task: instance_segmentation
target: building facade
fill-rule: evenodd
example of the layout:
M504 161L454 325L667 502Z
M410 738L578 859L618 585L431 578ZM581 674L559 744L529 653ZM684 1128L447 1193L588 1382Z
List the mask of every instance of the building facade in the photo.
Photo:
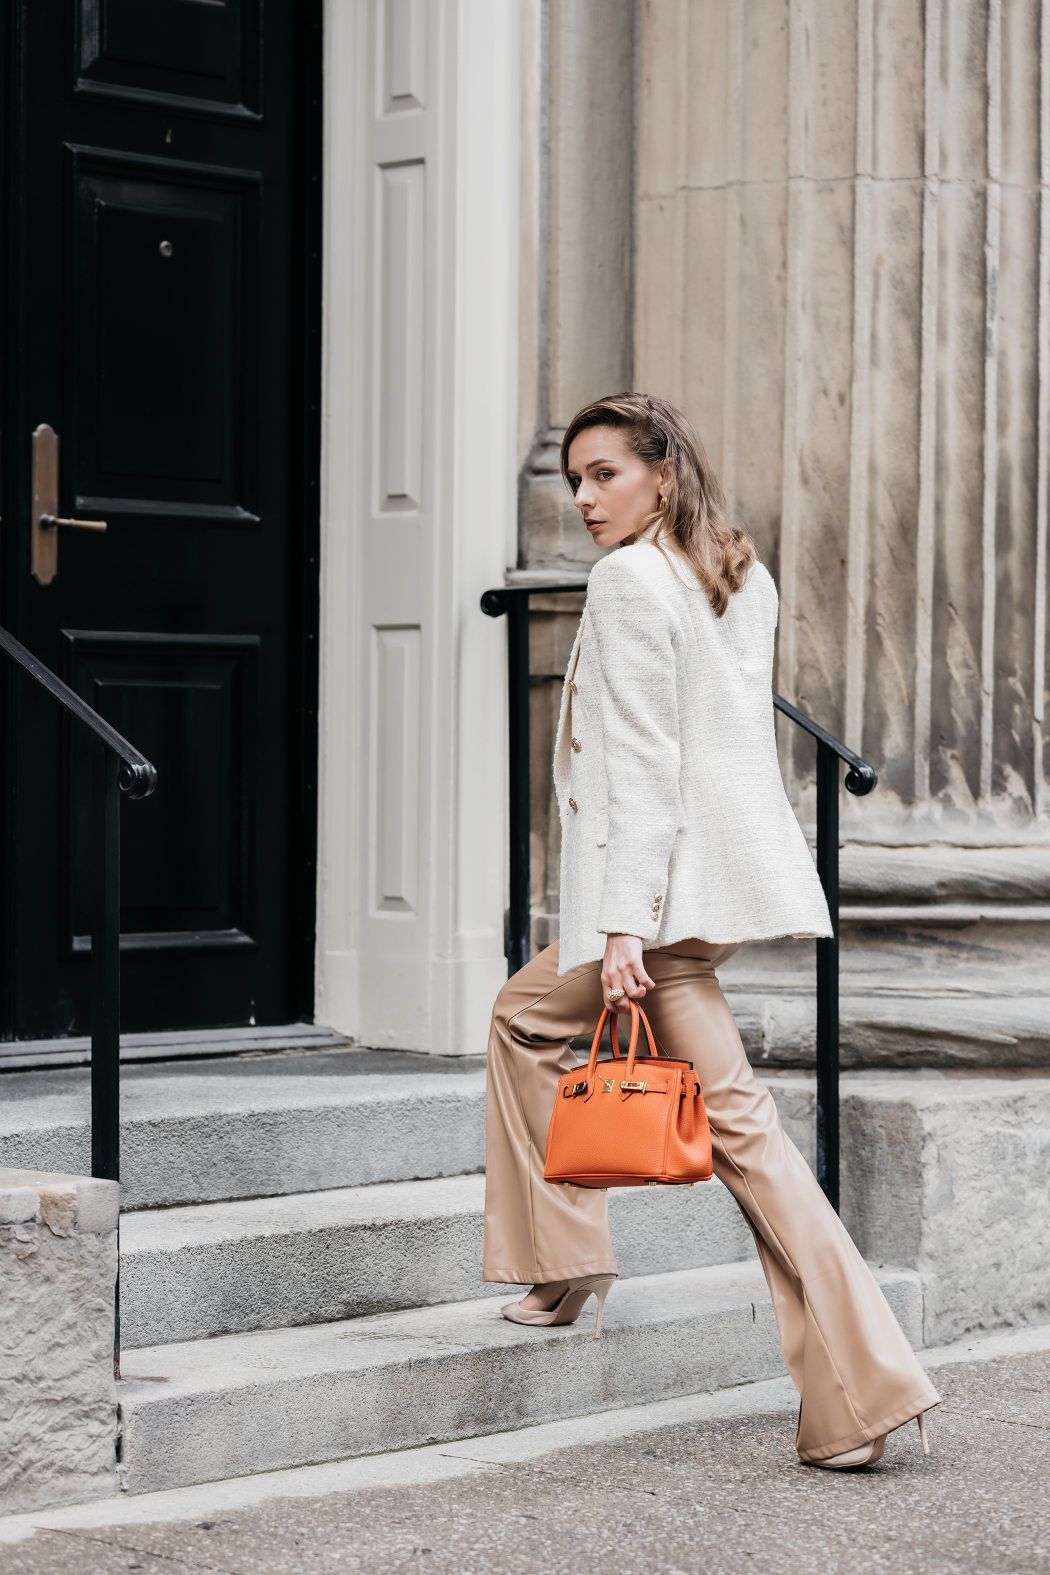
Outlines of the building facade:
M1046 719L1050 79L1046 6L1022 0L777 0L322 0L270 7L265 51L260 6L174 14L165 53L117 19L102 33L78 12L78 53L49 48L48 4L16 7L2 41L12 129L3 151L8 210L6 377L0 620L157 761L159 792L125 812L125 1027L144 1031L314 1021L373 1046L477 1054L505 968L507 764L506 629L478 606L489 586L582 578L594 557L556 470L559 439L576 408L598 394L633 387L670 397L696 422L737 518L750 529L781 591L776 688L877 767L878 791L843 805L843 933L847 974L922 977L1004 991L1042 954L1050 908ZM86 1032L92 831L74 746L36 699L17 691L7 738L38 743L13 749L4 805L6 969L0 990L0 1038L52 1038ZM558 830L549 771L559 688L581 598L534 594L531 641L533 944L556 936ZM55 509L107 527L60 532L57 575L39 578L37 429L61 441ZM813 755L801 733L779 723L784 781L807 832L814 818ZM67 235L41 262L36 236Z
M1050 826L1046 782L1048 96L1046 7L1021 3L777 4L553 0L525 7L520 561L531 568L580 569L592 557L557 475L557 442L575 409L597 394L631 386L675 400L696 423L737 518L750 529L781 590L775 687L876 766L880 786L869 799L842 798L845 967L864 973L903 956L963 985L966 973L1038 962L1050 916ZM784 778L804 825L812 827L814 770L808 741L781 723ZM573 615L548 610L534 660L553 685ZM539 917L540 939L553 933L556 886L554 835L538 833L533 855L549 918ZM537 778L536 822L548 799Z

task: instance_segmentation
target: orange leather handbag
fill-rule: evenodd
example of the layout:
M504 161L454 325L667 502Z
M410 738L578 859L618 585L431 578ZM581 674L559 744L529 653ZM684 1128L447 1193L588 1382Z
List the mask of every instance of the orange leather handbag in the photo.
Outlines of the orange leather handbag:
M631 1026L626 1062L621 1054L616 1016L605 1006L597 1023L586 1068L577 1067L561 1075L548 1132L544 1177L549 1181L599 1188L666 1183L688 1184L712 1178L711 1136L701 1087L691 1062L660 1055L645 1013L634 1000L630 1002ZM610 1017L611 1059L597 1059L605 1018ZM637 1055L640 1022L644 1026L650 1054Z

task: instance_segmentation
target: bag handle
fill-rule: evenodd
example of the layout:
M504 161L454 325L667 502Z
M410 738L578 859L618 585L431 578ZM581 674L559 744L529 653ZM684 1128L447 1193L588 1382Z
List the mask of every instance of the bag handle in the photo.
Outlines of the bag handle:
M588 1060L586 1078L589 1086L595 1076L599 1045L606 1020L610 1018L609 1037L614 1059L621 1058L619 1035L618 1013L613 1012L609 1006L604 1006L595 1030ZM644 1026L650 1051L653 1056L660 1056L646 1013L635 1000L628 1000L631 1022L627 1058L627 1076L629 1080L634 1068L640 1021Z

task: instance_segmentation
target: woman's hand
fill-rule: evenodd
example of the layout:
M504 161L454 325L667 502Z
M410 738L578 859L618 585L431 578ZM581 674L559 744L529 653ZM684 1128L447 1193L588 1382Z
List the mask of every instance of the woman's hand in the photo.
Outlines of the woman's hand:
M640 937L621 933L610 933L607 938L601 977L605 1004L614 1012L629 1012L629 1000L643 998L648 990L657 986L644 968L642 958L642 941ZM608 1001L609 992L621 988L627 993L613 1002Z

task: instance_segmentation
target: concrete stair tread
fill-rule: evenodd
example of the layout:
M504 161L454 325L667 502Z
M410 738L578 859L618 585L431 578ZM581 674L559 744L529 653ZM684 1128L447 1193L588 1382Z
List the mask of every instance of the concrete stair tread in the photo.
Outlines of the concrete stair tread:
M459 1301L500 1291L479 1281L485 1177L474 1173L433 1179L386 1182L358 1187L131 1212L122 1217L122 1326L126 1348L211 1337L223 1333L351 1318L400 1308ZM625 1188L609 1194L609 1215L618 1261L624 1275L704 1267L747 1258L754 1245L736 1204L720 1182L714 1180L692 1188Z
M397 1056L398 1069L380 1073L371 1052L316 1051L305 1057L274 1057L220 1066L151 1065L126 1069L121 1082L122 1189L126 1208L142 1208L301 1192L466 1172L480 1168L483 1157L484 1071L478 1068L429 1070L426 1057ZM60 1169L76 1175L90 1170L88 1083L83 1072L12 1073L0 1114L0 1164L23 1169Z
M322 1048L352 1048L347 1036L322 1024L295 1022L288 1023L206 1029L123 1032L120 1037L121 1062L150 1060L161 1061L185 1057L220 1056L244 1056L258 1051L275 1052ZM91 1062L90 1036L67 1036L50 1039L8 1041L0 1044L0 1067L5 1070L78 1066Z
M148 1404L161 1394L153 1382L135 1385L136 1372L165 1381L164 1395L245 1387L261 1379L291 1378L334 1371L352 1372L418 1357L423 1342L429 1359L450 1353L472 1353L484 1348L507 1348L535 1343L537 1330L506 1321L489 1297L308 1326L228 1335L137 1350L122 1361L121 1404ZM638 1277L617 1282L609 1296L604 1321L605 1333L621 1325L653 1326L767 1297L761 1266L756 1262ZM593 1339L593 1316L544 1333L562 1340ZM515 1287L508 1287L508 1299L515 1299Z
M203 1069L191 1079L168 1080L143 1074L144 1069L124 1068L121 1075L122 1120L126 1123L137 1121L169 1122L185 1117L225 1113L263 1114L291 1109L377 1103L404 1097L406 1082L404 1073L369 1073L345 1079L324 1075L301 1074L279 1078L245 1071L235 1081ZM0 1115L0 1139L31 1129L60 1124L87 1127L86 1082L77 1087L44 1088L29 1097L6 1099ZM411 1076L412 1093L440 1101L461 1091L484 1092L484 1074L478 1071L430 1074L424 1068Z
M560 1329L528 1328L505 1321L491 1297L300 1328L284 1328L153 1347L126 1354L119 1391L128 1489L139 1492L484 1433L656 1398L715 1389L777 1375L784 1369L762 1268L754 1262L625 1279L612 1288L600 1343L593 1340L593 1304L575 1324ZM922 1297L919 1276L906 1270L879 1268L876 1275L909 1340L921 1341Z
M473 1213L481 1206L485 1178L479 1173L458 1176L389 1182L292 1194L133 1211L122 1215L122 1254L127 1257L146 1251L178 1251L184 1247L252 1237L321 1230L339 1225L391 1223L409 1217L420 1219L440 1217L450 1212Z

